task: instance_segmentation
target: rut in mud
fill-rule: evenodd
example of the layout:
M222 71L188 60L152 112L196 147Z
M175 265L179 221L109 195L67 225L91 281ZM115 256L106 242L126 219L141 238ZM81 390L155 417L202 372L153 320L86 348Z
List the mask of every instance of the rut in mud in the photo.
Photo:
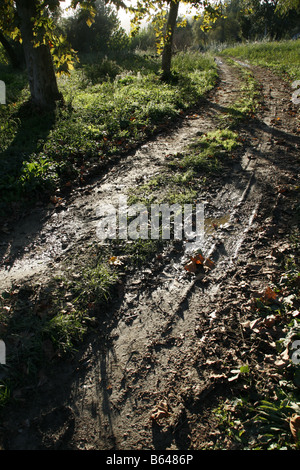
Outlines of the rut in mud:
M289 86L269 72L253 68L253 72L262 89L263 105L256 118L242 125L239 131L244 143L243 151L221 176L213 181L201 196L206 204L205 217L210 221L219 221L217 230L206 230L204 253L215 265L202 276L192 276L183 269L187 254L175 245L164 257L163 261L125 280L121 298L112 305L106 317L114 319L105 342L93 333L76 357L60 365L40 386L34 403L29 399L6 419L7 432L4 445L10 449L115 449L121 450L156 449L198 449L218 440L212 411L219 399L229 396L233 385L228 380L232 369L251 361L249 342L242 324L247 318L247 304L256 292L261 292L276 268L268 254L285 236L292 216L288 197L278 189L295 184L299 166L296 159L300 141L294 130L294 122L291 110ZM98 221L95 208L99 202L116 203L120 194L159 173L166 155L182 151L194 138L217 127L216 117L239 96L239 76L236 69L219 61L220 85L205 100L195 119L186 119L169 135L162 135L144 145L132 155L121 161L103 177L76 194L57 211L44 212L40 208L25 218L3 246L3 256L10 257L10 266L0 271L0 284L6 287L29 277L43 279L60 269L60 261L66 255L94 240Z

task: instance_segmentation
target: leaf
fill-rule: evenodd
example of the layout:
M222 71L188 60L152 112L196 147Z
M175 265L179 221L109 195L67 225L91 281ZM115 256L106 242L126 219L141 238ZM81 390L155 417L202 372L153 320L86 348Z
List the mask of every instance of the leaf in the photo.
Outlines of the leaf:
M114 265L121 265L123 264L121 260L116 256L111 256L109 259L109 264Z
M93 20L91 18L87 18L86 23L88 26L89 27L91 27L92 23L93 25Z
M210 269L212 269L214 266L214 262L208 258L207 258L204 263L204 265Z
M203 256L201 254L197 254L195 257L191 257L191 261L192 261L197 264L203 264L204 260L205 260Z
M295 442L299 442L300 438L300 416L294 413L290 419L290 429L292 434L295 441Z
M262 300L266 300L264 301L271 300L276 300L277 296L277 294L269 287L268 286L264 293L262 297Z
M190 257L190 261L185 265L184 269L188 271L188 272L195 273L197 272L199 267L202 266L205 268L212 269L214 266L214 262L208 258L205 259L201 254L197 254L196 256L192 257Z
M58 204L58 205L62 203L63 201L63 199L61 197L53 196L51 198L50 196L50 201L54 204Z
M197 271L198 267L196 263L192 261L191 261L185 265L184 268L187 271L191 273L195 273Z
M197 272L199 265L203 265L204 259L204 257L200 254L195 255L197 256L191 257L190 258L190 262L185 265L184 269L188 271L188 272L195 273Z
M153 419L156 423L159 419L169 416L169 412L168 405L166 401L164 401L162 402L156 406L156 407L152 412L151 417L152 421Z

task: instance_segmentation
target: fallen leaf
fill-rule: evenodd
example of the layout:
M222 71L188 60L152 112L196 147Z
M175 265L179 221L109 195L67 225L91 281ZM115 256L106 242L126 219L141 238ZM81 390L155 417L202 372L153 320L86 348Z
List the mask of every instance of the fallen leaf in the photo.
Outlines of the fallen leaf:
M151 418L153 420L156 422L162 418L169 416L169 412L168 405L166 401L164 401L162 402L156 406L156 408L152 411Z
M193 261L191 261L185 265L184 268L187 271L191 273L196 273L197 269L198 271L198 265Z
M191 261L192 261L197 264L203 264L204 260L204 258L201 254L197 254L199 255L196 255L196 257L191 257Z
M262 297L262 300L266 300L264 301L271 300L276 300L277 296L277 294L269 287L268 286L264 293Z
M299 442L300 438L300 416L294 413L290 419L290 429L292 434L295 441L295 442Z
M206 261L210 262L210 260L205 260L205 258L200 254L195 255L197 256L190 257L190 261L185 265L184 269L192 273L196 273L199 267L199 266L203 265L208 266L208 264L206 264Z
M50 201L54 204L61 204L63 200L61 197L53 196L50 199Z
M204 263L204 264L207 268L212 269L214 266L214 262L208 258L207 258Z
M121 265L123 264L121 260L116 256L113 256L109 258L109 264L114 265Z

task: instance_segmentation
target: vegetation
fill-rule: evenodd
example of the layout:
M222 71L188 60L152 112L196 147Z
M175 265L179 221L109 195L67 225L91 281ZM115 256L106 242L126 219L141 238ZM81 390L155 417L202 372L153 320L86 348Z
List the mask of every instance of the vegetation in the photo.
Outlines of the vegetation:
M213 48L219 50L230 45L242 44L247 42L260 41L275 41L293 39L299 32L299 22L300 16L299 9L295 8L287 8L283 13L277 2L267 1L260 2L253 0L232 0L229 2L224 2L220 5L219 14L215 18L214 22L210 23L209 28L204 27L206 26L204 17L196 18L192 16L179 16L173 36L174 50L184 50L191 48L198 50L205 50ZM155 49L155 24L150 23L144 30L140 31L133 40L133 44L144 50L150 48ZM287 2L283 2L282 7L287 6Z
M272 69L281 75L285 76L290 80L296 80L300 75L300 56L299 45L297 41L287 40L289 41L278 41L258 43L250 43L246 45L238 45L234 47L225 49L221 54L225 57L234 57L251 63L255 65L266 66Z
M70 77L60 77L59 85L65 97L66 106L58 108L53 112L44 113L42 119L38 114L33 114L26 104L29 94L25 76L21 73L10 74L8 66L2 66L7 87L7 106L0 109L1 114L0 209L2 217L10 211L11 203L17 203L17 208L31 199L41 198L49 201L55 190L69 191L77 185L83 183L91 173L96 171L112 157L127 152L147 137L169 125L180 113L198 102L205 92L214 86L216 79L216 68L212 58L192 53L188 56L179 55L174 62L174 68L177 74L176 82L162 85L158 76L159 64L157 60L125 52L117 58L114 54L111 58L94 56L94 62L82 62L73 72Z
M297 285L299 281L300 267L296 257L283 257L280 263L281 276L276 280L274 287L267 292L264 298L256 299L253 305L256 321L266 321L276 316L277 326L287 332L276 341L279 358L285 357L283 361L284 366L276 369L279 379L276 386L269 386L269 390L266 389L264 374L258 374L255 370L255 364L251 364L251 358L246 370L240 372L239 376L241 383L247 383L247 393L221 403L215 411L220 427L232 442L246 450L287 450L300 448L299 429L295 429L293 441L291 438L291 427L290 423L293 416L299 415L299 392L300 378L299 355L291 347L292 341L299 341L300 335L300 326L299 319L293 318L293 311L299 300L299 289ZM222 447L222 443L218 443L217 448ZM295 243L295 239L291 239L291 243ZM297 254L297 246L293 247ZM293 356L299 360L292 360Z

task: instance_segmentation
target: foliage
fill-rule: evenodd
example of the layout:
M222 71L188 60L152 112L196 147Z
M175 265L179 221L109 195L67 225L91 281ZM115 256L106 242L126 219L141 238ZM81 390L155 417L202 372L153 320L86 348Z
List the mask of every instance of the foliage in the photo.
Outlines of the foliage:
M284 14L279 10L279 6L269 2L268 11L266 13L266 3L242 0L231 0L220 5L220 14L210 24L209 29L205 27L204 18L201 14L195 19L192 15L180 16L175 29L173 42L174 50L183 50L190 48L205 50L210 47L215 47L219 44L228 45L248 41L259 40L263 39L267 40L274 39L290 39L299 32L299 26L300 12L293 10L288 10ZM143 50L155 48L155 23L148 22L146 28L136 33L132 40L132 45ZM287 5L283 1L282 6Z
M95 3L95 15L93 19L93 23L89 26L86 21L86 16L81 10L77 11L72 15L65 18L61 18L58 23L58 27L63 33L72 47L80 55L95 52L102 52L106 53L114 48L119 48L127 46L128 40L124 32L120 27L120 23L116 13L109 6L105 4L103 0L97 0Z
M214 62L211 57L198 54L178 55L174 63L177 74L177 82L173 84L162 84L158 77L159 65L158 59L125 52L107 57L95 56L76 68L69 77L60 77L59 85L64 94L67 105L55 111L38 115L32 114L31 109L27 109L28 89L25 76L20 73L10 73L8 68L4 68L7 87L7 105L0 108L0 171L0 199L2 216L11 210L8 203L15 202L26 204L31 200L42 198L47 201L56 188L69 192L76 184L82 184L91 173L102 166L109 158L128 151L150 135L168 126L181 112L198 102L205 92L213 87L217 76Z

